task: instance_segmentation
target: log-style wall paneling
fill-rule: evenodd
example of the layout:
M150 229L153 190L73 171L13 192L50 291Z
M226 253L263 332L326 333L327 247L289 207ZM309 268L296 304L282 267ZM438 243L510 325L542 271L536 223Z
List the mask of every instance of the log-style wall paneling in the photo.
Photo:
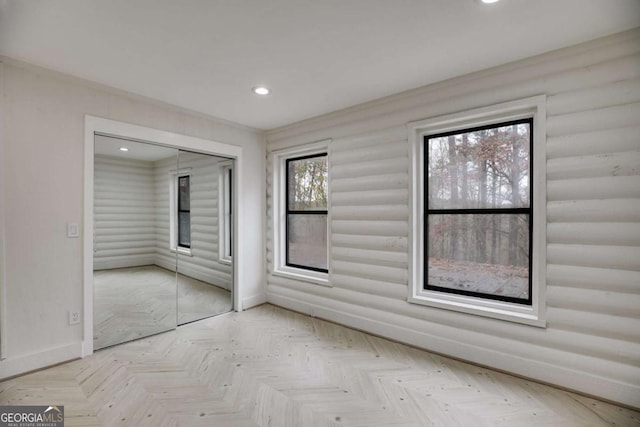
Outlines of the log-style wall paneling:
M176 253L170 250L169 223L170 172L178 169L177 156L153 162L132 160L96 155L95 164L94 208L95 222L95 245L94 268L98 270L155 264L174 271L176 264ZM219 262L218 253L218 190L221 158L190 153L180 153L180 169L188 169L191 176L191 256L179 254L177 265L180 273L226 289L231 289L231 265Z
M191 198L191 256L180 254L178 258L178 269L180 273L217 286L230 290L232 285L232 265L219 262L219 226L218 209L220 162L222 158L180 151L177 165L174 158L156 162L154 172L157 205L156 216L156 244L155 251L157 264L167 268L176 268L175 252L170 251L169 226L170 192L170 180L176 170L187 170L190 176Z
M94 162L94 218L95 222L94 243L94 266L95 270L149 265L154 263L155 253L155 231L153 227L155 212L153 164L149 162L96 155Z
M329 287L273 275L272 162L267 162L268 249L268 298L270 302L429 349L640 408L640 183L640 28L620 34L378 100L267 132L268 156L276 150L331 138L329 165L331 202ZM546 94L547 210L547 266L546 329L408 303L410 181L407 124L414 121L542 94Z
M557 164L564 161L563 157L599 155L606 167L608 161L608 157L631 151L638 150L638 141L637 136L640 132L640 125L589 132L581 132L571 135L566 135L559 137L547 137L547 155L549 159L548 166L548 172L553 174L558 172ZM567 164L569 174L577 165ZM579 161L577 167L588 168Z

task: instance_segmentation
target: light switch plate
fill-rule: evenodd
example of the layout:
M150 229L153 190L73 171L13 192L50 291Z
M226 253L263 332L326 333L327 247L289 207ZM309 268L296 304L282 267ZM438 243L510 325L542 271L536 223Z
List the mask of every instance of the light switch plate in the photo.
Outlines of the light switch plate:
M68 223L67 226L67 237L72 238L80 237L79 236L79 225L76 223Z

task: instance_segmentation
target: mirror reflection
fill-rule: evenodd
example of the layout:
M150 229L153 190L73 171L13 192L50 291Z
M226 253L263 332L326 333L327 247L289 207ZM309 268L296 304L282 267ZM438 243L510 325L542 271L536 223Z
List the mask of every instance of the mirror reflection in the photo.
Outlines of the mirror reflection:
M171 148L106 136L96 135L94 166L94 348L98 349L172 329L179 325L232 310L233 268L231 255L232 239L232 197L233 162L226 158L186 152Z
M174 194L171 199L175 201L175 205L169 209L171 216L169 223L173 230L166 235L174 236L169 247L178 253L177 267L178 277L178 324L183 324L232 310L231 292L232 288L231 228L232 223L231 208L232 163L229 159L196 153L179 151L178 168L172 175L170 185Z

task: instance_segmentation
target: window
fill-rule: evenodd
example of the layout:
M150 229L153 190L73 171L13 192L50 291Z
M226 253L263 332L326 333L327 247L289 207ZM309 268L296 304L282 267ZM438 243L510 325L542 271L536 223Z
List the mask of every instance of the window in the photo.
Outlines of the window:
M219 252L219 262L228 263L232 262L233 246L233 170L231 161L221 164L219 186L219 223L220 227Z
M480 127L424 136L424 160L427 170L424 175L426 226L424 226L425 262L427 273L424 277L424 289L531 305L530 255L532 214L530 175L532 144L532 118L527 118L511 122L492 124Z
M182 176L178 178L178 246L184 248L190 248L191 244L190 229L190 176Z
M274 244L273 261L273 273L279 275L328 286L329 259L328 255L329 249L328 230L330 203L328 181L328 140L312 144L273 152L273 240Z
M286 159L286 183L287 189L286 196L286 265L293 267L324 272L328 272L327 265L327 180L328 174L327 153L321 153L308 156Z
M191 217L190 194L190 183L191 185L190 167L179 171L172 171L169 173L170 193L169 207L170 211L170 250L177 251L182 254L191 255Z
M412 140L412 245L413 255L409 301L427 305L544 327L545 211L544 172L545 164L544 141L544 96L527 99L410 124Z

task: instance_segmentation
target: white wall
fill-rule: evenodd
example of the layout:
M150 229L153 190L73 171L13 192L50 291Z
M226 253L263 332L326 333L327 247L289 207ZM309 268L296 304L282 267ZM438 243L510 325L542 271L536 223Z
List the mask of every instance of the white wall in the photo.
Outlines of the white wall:
M3 62L2 98L5 124L1 137L5 146L1 169L4 176L5 228L6 261L5 306L2 315L5 328L5 360L0 361L0 378L16 374L80 356L83 325L68 326L67 311L83 309L83 261L82 239L66 237L66 222L82 223L83 207L84 118L86 114L168 131L243 147L243 186L239 192L244 207L243 244L251 266L243 272L241 305L245 308L264 301L264 252L263 231L265 154L262 133L251 129L87 82L9 60Z
M268 151L330 138L330 186L332 206L330 288L272 275L273 234L270 227L268 242L268 298L269 302L452 356L638 407L640 400L640 29L411 91L268 132ZM408 303L409 171L407 123L540 94L547 94L547 274L546 329L486 318Z
M150 265L154 263L156 242L155 223L156 207L154 185L154 162L119 158L102 155L95 155L94 170L94 270Z

